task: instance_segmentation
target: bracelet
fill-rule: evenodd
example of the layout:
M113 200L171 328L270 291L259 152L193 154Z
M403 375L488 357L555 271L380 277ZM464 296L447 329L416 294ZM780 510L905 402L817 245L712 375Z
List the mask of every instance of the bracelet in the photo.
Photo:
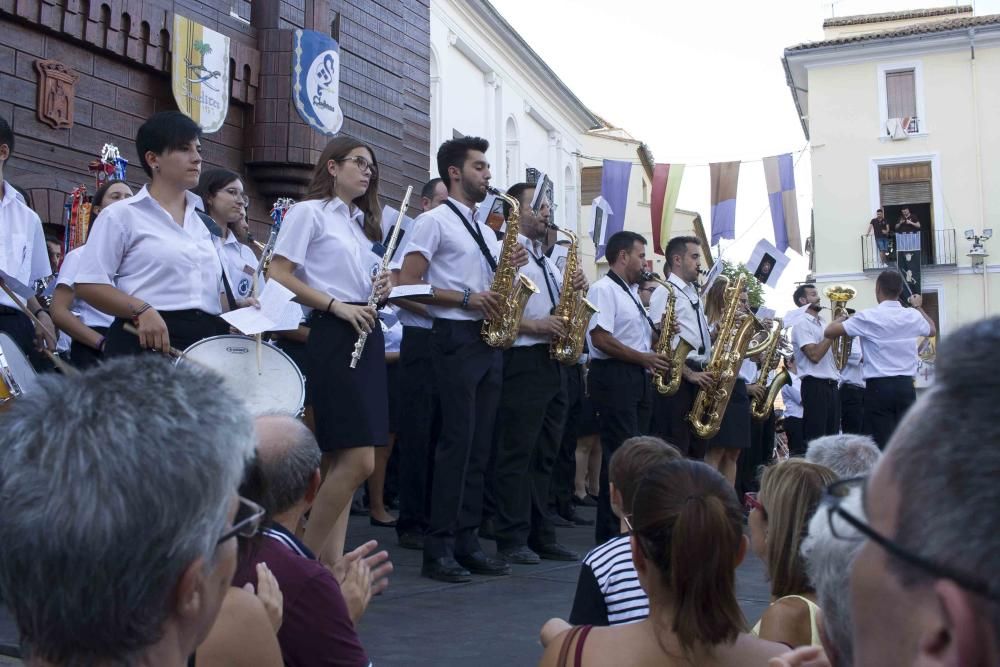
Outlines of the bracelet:
M153 307L149 304L144 302L139 308L133 311L133 319L137 320L140 315Z
M47 312L45 309L40 307L35 311L33 313L34 317L37 318L39 314L43 312Z
M461 309L466 310L468 307L471 294L471 288L465 288L461 305Z
M326 314L331 312L331 308L336 299L332 296L325 310Z

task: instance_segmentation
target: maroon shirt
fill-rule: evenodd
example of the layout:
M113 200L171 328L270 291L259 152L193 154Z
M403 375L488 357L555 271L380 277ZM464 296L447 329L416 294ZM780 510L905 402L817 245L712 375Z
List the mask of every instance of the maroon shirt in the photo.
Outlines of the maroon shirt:
M278 581L283 597L283 620L277 636L285 665L289 667L367 667L371 664L356 632L338 583L330 571L315 559L307 547L281 526L273 525L255 539L247 556L242 553L231 585L241 587L248 582L257 585L256 564L264 561Z

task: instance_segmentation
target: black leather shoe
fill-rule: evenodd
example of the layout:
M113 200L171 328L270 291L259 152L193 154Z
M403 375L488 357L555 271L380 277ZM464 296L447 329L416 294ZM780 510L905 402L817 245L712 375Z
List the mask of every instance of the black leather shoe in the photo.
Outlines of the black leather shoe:
M480 551L470 555L462 556L456 556L455 560L458 564L475 574L491 576L496 576L509 575L511 571L510 565L503 561L498 559L489 557L485 552Z
M597 502L595 498L588 494L581 497L574 494L572 503L577 506L593 507L597 507Z
M561 515L562 514L554 513L549 517L553 526L560 527L570 527L575 524L569 520Z
M585 518L571 509L556 516L566 522L566 525L573 526L590 526L594 524L594 520ZM564 525L557 522L553 520L553 525L559 526Z
M398 535L398 543L400 547L415 550L423 550L424 546L424 537L422 534L413 532L408 532Z
M541 560L539 555L526 546L518 546L505 549L498 550L497 555L499 559L512 564L523 564L528 565L539 564Z
M428 561L424 561L421 572L422 576L435 580L451 583L460 583L472 581L471 573L452 558L448 557L443 557Z
M563 561L580 561L580 555L558 543L550 543L545 545L539 545L532 547L532 551L539 557L546 560Z
M370 525L373 527L394 528L397 524L396 520L385 522L379 520L373 517L370 517Z

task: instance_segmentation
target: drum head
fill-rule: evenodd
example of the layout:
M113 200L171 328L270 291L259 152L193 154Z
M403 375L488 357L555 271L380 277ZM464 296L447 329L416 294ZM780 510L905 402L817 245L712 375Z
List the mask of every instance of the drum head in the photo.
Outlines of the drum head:
M253 337L225 335L204 339L188 347L177 361L178 365L192 363L212 369L222 376L232 391L244 399L251 413L256 415L271 411L279 411L294 415L301 415L305 398L305 389L303 376L295 364L283 351L266 342L261 344L260 364L258 369L256 341Z
M3 360L0 365L4 366L0 371L0 382L9 372L21 393L27 394L38 390L37 374L26 356L10 336L0 331L0 350L3 354ZM8 387L11 394L16 394L17 392Z

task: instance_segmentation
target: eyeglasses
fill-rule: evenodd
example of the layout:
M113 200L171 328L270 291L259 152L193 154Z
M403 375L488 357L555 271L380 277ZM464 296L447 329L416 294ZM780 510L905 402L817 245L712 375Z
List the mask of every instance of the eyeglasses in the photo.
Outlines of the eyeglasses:
M242 203L245 208L249 203L249 199L244 192L235 188L228 188L223 191L234 199Z
M246 538L250 538L257 534L262 520L265 514L265 508L241 496L238 498L239 505L231 528L223 533L217 540L217 544L221 544L231 538L238 536Z
M746 492L744 495L744 507L749 511L756 509L762 513L765 519L767 518L767 512L763 504L759 501L757 492Z
M371 175L375 176L378 172L377 168L374 163L361 156L352 156L336 160L339 162L354 162L358 169L363 173L370 170Z
M894 557L933 576L952 580L961 587L995 601L1000 601L1000 590L994 589L991 585L945 565L941 565L912 552L877 532L863 521L843 508L841 502L856 488L863 487L866 477L856 477L839 480L828 487L821 500L821 506L825 506L831 535L838 539L847 540L857 540L858 536L845 534L842 526L838 529L837 522L833 518L835 514L866 538L877 544Z

